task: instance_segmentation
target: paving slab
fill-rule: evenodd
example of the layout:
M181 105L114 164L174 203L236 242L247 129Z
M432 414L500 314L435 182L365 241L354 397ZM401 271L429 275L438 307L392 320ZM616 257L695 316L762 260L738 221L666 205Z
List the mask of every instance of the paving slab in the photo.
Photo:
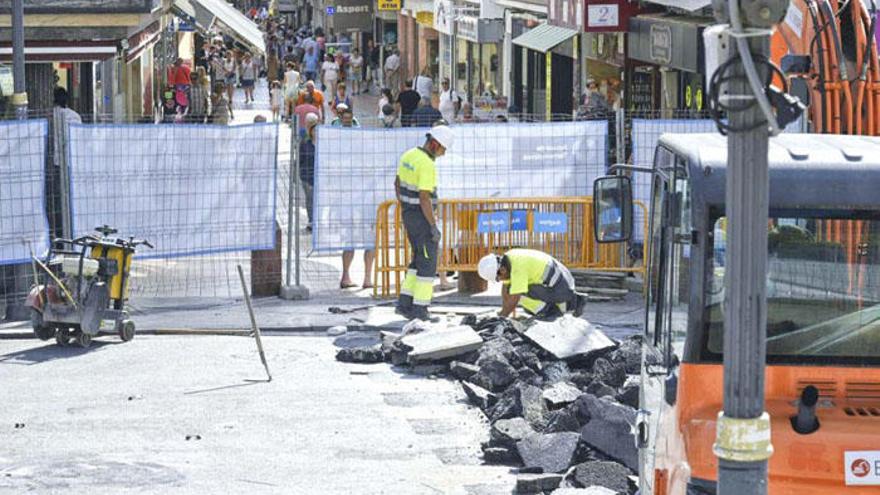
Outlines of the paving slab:
M568 314L551 322L536 322L525 331L523 335L529 340L551 354L558 359L566 359L612 348L617 345L600 330L584 319L574 318Z

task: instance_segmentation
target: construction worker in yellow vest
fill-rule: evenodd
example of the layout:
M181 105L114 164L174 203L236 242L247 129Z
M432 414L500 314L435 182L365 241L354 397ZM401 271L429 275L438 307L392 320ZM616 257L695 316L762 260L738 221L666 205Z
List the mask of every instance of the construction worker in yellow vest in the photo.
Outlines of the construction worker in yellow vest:
M402 216L408 239L412 248L412 257L401 290L396 312L409 319L429 320L428 307L432 299L434 279L437 267L438 246L441 236L434 213L437 200L436 188L437 178L435 159L442 157L453 142L453 132L448 126L440 125L430 129L423 146L413 148L405 152L400 159L395 184L396 195L402 209Z
M478 273L485 281L502 281L502 308L499 315L505 317L510 316L519 304L526 312L540 319L552 320L568 311L572 311L576 318L582 315L587 297L576 292L574 279L570 271L561 263L551 256L540 251L528 249L512 249L501 255L491 254L482 258L478 265Z

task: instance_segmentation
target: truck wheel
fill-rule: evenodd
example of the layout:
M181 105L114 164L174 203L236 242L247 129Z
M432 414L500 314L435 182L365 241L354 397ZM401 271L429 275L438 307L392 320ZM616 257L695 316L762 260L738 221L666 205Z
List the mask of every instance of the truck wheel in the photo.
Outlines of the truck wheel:
M66 328L61 328L56 331L55 336L56 344L62 347L67 347L70 343L70 331Z
M118 333L122 341L126 342L132 340L135 335L135 323L131 320L123 320L117 325L118 329Z
M92 340L92 336L81 331L76 335L75 340L78 345L83 348L88 348Z
M35 309L31 309L31 320L34 333L37 338L44 341L48 340L55 335L55 329L53 328L44 326L42 313Z

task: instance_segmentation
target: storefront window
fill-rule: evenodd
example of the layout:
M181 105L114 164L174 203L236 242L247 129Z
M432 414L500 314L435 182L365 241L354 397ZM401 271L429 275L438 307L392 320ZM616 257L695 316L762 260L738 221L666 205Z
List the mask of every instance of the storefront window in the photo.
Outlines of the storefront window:
M0 64L0 120L10 117L13 111L11 103L11 96L14 92L13 75L12 66Z
M456 49L456 58L457 60L455 74L455 89L459 92L466 95L471 94L468 87L469 57L469 43L464 40L458 39Z

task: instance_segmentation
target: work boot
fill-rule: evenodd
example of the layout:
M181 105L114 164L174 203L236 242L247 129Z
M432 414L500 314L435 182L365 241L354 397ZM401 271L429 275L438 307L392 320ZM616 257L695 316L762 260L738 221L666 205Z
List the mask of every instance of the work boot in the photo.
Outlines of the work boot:
M582 294L576 294L575 299L573 311L573 316L578 317L582 316L587 301L587 297Z
M395 313L403 317L408 320L413 320L413 310L414 310L413 306L408 305L404 305L398 304L395 308Z
M414 306L410 312L410 319L416 319L431 322L435 322L439 321L439 318L432 318L429 313L427 307L423 306Z
M555 320L563 314L558 307L554 304L547 304L544 308L535 315L536 320L551 322Z

